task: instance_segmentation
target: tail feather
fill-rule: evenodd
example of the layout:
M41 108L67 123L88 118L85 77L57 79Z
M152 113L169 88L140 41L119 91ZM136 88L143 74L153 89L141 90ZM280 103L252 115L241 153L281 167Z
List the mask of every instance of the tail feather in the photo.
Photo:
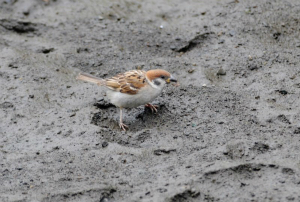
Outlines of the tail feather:
M86 73L80 73L77 78L79 80L85 81L97 84L98 85L103 85L105 84L105 80L102 79Z

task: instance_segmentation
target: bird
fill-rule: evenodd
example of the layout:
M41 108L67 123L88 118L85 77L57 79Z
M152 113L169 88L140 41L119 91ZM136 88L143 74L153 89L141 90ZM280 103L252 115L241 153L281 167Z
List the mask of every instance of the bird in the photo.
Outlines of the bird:
M132 70L122 73L116 75L110 78L102 79L86 73L79 73L76 79L97 84L99 86L104 86L107 90L106 94L111 103L120 109L120 113L119 126L122 130L126 131L126 127L128 130L128 126L123 123L123 109L128 108L134 108L143 105L150 108L153 113L153 111L157 112L157 108L158 106L150 104L154 99L160 95L165 86L171 82L176 82L177 84L177 79L170 74L169 72L162 69L153 69L148 71L140 70Z

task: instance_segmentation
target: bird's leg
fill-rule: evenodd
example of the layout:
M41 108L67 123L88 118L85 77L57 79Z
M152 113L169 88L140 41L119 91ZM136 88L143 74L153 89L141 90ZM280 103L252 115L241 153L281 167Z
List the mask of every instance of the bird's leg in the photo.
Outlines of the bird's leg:
M126 131L125 127L126 128L128 128L128 126L123 123L122 118L122 110L124 109L120 108L120 119L119 126L122 130Z
M149 103L148 103L144 105L146 106L144 107L147 107L151 109L152 113L154 112L157 113L157 110L158 106L157 105L153 105Z

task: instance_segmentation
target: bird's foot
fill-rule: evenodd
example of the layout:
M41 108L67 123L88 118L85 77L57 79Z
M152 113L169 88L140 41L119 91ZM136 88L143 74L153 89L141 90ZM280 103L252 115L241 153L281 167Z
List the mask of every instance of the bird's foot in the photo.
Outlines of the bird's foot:
M144 105L146 106L144 107L147 107L151 109L152 113L154 112L157 113L157 108L160 106L156 105L153 105L149 103Z
M128 130L128 126L121 122L120 121L119 126L122 130L126 131L126 127Z

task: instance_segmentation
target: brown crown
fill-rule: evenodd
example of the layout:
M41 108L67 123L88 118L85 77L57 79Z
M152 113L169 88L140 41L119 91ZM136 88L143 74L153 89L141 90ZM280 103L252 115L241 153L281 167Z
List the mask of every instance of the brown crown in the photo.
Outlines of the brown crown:
M155 70L150 70L146 72L146 74L147 78L151 81L162 76L166 76L164 77L168 78L170 77L170 73L164 70L160 69L153 69Z

